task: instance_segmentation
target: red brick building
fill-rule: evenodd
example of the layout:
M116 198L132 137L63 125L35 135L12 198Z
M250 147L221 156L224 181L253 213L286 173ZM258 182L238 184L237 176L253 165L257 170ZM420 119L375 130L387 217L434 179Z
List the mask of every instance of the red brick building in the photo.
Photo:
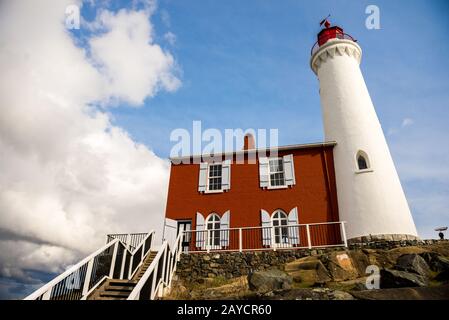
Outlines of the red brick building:
M278 148L276 157L272 157L268 151L252 149L246 136L245 147L242 151L217 155L220 161L201 161L200 157L172 158L166 213L166 228L178 228L181 224L184 230L192 230L184 241L191 251L216 250L250 250L276 247L281 248L329 245L341 243L340 229L339 218L333 156L334 142L286 146ZM181 159L184 163L177 164Z

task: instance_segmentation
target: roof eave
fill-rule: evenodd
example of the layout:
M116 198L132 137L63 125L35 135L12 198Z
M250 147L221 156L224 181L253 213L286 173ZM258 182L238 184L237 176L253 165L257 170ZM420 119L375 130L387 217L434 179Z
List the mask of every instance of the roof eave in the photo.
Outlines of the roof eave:
M186 159L194 159L204 157L227 157L235 155L250 153L259 152L266 152L272 150L283 151L292 150L313 148L322 147L334 147L338 143L335 141L326 141L324 142L315 143L299 144L282 146L278 147L266 148L257 148L253 149L236 151L228 152L223 152L215 154L203 154L191 155L179 157L169 157L170 161L174 161L179 162Z

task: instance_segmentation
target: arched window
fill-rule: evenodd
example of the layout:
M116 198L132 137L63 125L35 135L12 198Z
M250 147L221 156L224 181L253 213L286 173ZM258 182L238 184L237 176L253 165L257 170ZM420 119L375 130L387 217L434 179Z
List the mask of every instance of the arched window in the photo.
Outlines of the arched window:
M220 244L220 217L215 213L211 213L206 220L206 230L208 230L207 235L208 233L208 238L207 245L210 246L219 246Z
M286 213L281 210L276 210L273 214L272 219L272 223L274 231L274 242L277 244L283 244L288 243L288 219Z
M369 161L368 157L366 153L362 151L359 151L356 158L357 162L358 170L365 170L370 168Z

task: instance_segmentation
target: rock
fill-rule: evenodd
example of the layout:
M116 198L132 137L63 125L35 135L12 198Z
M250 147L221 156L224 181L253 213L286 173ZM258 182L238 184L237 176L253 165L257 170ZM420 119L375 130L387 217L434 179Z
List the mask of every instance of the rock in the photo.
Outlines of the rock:
M421 256L427 263L432 271L438 272L449 271L449 259L442 256L437 253L430 252L426 252L422 254L421 255Z
M426 262L420 255L416 254L404 254L398 258L396 263L395 268L399 270L411 272L418 274L424 277L428 277L430 273L430 269Z
M434 279L435 280L440 282L449 283L449 271L443 271L439 273Z
M369 258L365 253L360 250L353 250L349 252L349 256L351 259L353 265L357 271L358 275L362 277L366 276L366 268L370 265L372 264L369 259Z
M413 287L422 287L428 285L427 279L420 275L415 273L411 273L406 271L395 270L389 269L382 269L380 272L380 288L390 288Z
M283 290L291 288L292 281L292 277L286 273L282 271L275 269L272 269L264 271L257 271L248 275L248 280L249 288L254 291L263 292L267 292L277 290Z
M447 300L449 296L449 286L440 286L436 287L427 287L405 288L378 289L376 290L352 291L350 292L355 298L363 300Z
M358 276L358 271L355 267L351 259L348 254L344 251L339 251L337 252L333 252L328 255L321 256L321 260L326 268L330 273L331 277L336 281L343 281L352 279L356 279L359 275Z
M319 259L315 257L307 257L300 259L296 260L285 265L285 271L290 274L295 282L299 282L311 286L317 284L322 284L332 280L331 279L328 271Z
M240 277L235 279L234 279L228 283L217 287L207 288L201 291L201 295L197 294L197 298L202 299L221 299L238 298L248 293L248 283L246 277Z
M332 300L355 300L354 296L347 292L338 290L335 290L329 294L332 298Z

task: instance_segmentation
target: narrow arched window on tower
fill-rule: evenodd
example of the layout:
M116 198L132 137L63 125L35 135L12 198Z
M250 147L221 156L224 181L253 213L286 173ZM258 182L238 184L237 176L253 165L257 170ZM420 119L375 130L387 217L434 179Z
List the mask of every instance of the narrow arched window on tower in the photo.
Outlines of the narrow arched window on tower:
M369 163L368 158L365 152L361 151L360 150L357 154L357 160L358 170L364 170L369 169Z

